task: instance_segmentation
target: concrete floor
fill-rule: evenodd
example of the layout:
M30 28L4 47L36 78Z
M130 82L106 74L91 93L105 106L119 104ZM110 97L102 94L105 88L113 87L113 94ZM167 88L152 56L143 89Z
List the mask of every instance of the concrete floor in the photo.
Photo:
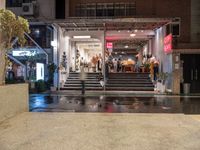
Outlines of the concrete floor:
M200 150L200 116L189 116L181 114L128 114L124 113L120 114L96 113L35 113L27 112L17 116L0 124L0 150Z

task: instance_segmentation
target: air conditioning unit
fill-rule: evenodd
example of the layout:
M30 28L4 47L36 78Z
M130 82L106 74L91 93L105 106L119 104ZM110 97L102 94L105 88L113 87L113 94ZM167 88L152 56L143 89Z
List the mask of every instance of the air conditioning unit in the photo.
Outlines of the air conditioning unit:
M35 7L33 3L22 3L22 14L25 15L34 15L34 11Z

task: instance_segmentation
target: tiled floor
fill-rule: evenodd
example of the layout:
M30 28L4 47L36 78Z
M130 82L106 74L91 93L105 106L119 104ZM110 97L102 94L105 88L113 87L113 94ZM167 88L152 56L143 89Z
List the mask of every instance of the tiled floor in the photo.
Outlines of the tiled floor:
M27 112L17 116L0 124L0 150L200 150L200 120L198 116L189 116L181 114L148 114L106 113L35 113Z

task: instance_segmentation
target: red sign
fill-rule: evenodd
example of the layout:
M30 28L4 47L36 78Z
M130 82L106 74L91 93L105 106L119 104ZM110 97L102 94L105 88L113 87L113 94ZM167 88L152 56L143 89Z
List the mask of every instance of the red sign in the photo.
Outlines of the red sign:
M167 53L171 53L172 51L172 34L167 35L164 39L164 52Z
M106 45L107 50L108 49L112 49L113 47L113 43L111 42L107 42Z

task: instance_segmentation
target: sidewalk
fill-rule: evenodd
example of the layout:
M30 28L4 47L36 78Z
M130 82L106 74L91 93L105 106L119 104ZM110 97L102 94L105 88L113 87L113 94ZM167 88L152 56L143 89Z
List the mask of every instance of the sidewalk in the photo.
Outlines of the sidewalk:
M160 93L156 91L112 91L114 90L110 91L87 90L86 89L84 97L85 96L99 96L103 95L110 96L144 96L142 97L151 96L159 96L176 97L200 97L200 93L186 95L182 94L176 95L168 93ZM48 91L47 93L53 95L63 95L80 96L81 94L81 90L61 90L59 91L52 92Z
M200 150L200 119L196 116L188 116L180 114L124 114L126 113L119 114L97 113L32 113L24 113L16 117L6 121L0 125L0 150Z

